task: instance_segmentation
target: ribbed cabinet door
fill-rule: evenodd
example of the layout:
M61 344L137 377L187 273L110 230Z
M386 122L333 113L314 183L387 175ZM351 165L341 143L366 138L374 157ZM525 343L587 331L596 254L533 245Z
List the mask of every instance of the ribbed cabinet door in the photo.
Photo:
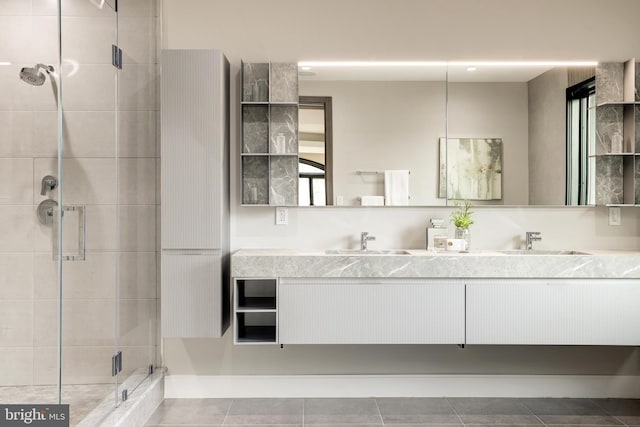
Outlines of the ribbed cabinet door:
M221 247L221 211L223 207L223 145L225 134L225 95L224 57L219 50L162 50L162 80L161 173L162 223L161 236L163 249L212 249Z
M222 314L220 309L222 302L220 286L211 286L214 282L219 281L221 276L221 256L215 255L198 255L162 254L162 296L161 301L162 337L219 337L221 333Z
M467 344L579 345L640 345L640 335L640 284L629 280L564 279L548 280L523 280L475 281L467 284Z
M280 279L278 292L279 340L282 344L464 344L464 283L447 280L434 281L406 279L401 280L389 279Z

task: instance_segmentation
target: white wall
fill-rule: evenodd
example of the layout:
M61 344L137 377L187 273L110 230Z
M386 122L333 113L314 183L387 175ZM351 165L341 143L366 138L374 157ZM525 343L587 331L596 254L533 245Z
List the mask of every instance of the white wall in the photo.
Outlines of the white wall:
M354 59L457 60L462 59L511 60L586 59L621 60L640 55L640 28L635 21L640 14L640 2L633 0L538 0L534 1L492 0L282 0L267 2L260 0L164 0L164 48L220 48L228 55L237 84L232 87L232 100L238 100L238 78L240 59L285 61ZM219 340L165 340L164 360L172 374L187 373L209 374L228 373L430 373L547 373L640 374L635 351L625 348L485 347L460 351L453 347L425 346L299 346L281 350L274 348L234 347L229 336ZM291 208L289 226L274 226L274 209L239 207L238 172L238 126L232 134L232 248L326 248L353 247L360 232L366 230L379 237L374 244L385 248L423 248L424 227L431 216L448 217L449 208ZM609 227L606 222L607 210L602 208L478 208L472 232L472 248L507 248L516 246L527 229L544 233L540 248L640 248L640 225L638 210L623 209L622 227ZM231 120L239 126L238 103L234 101Z

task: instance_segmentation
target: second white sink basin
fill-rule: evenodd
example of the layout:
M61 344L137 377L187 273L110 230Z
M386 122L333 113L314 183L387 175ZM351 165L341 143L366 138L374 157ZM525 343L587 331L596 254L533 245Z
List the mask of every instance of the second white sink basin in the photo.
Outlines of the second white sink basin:
M504 254L511 255L592 255L586 252L571 250L534 250L502 250L497 252Z
M334 250L326 250L324 253L334 255L409 255L410 253L405 250L368 250L364 251L355 249L338 249Z

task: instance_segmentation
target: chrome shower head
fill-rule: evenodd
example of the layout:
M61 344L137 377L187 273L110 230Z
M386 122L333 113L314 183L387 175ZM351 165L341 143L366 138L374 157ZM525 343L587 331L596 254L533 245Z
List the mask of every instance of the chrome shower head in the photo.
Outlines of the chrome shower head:
M42 67L48 75L54 71L54 69L51 65L37 64L33 67L26 67L22 68L19 74L20 79L31 85L38 86L42 86L46 78L46 75L39 71Z

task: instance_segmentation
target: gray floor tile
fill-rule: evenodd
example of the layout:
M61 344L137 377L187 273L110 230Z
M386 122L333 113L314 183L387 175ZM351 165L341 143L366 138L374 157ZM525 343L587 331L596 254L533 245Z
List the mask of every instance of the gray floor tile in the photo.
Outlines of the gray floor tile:
M606 411L609 415L616 416L622 416L637 417L640 421L640 400L634 399L592 399L593 402Z
M492 415L522 415L527 416L534 415L520 399L510 398L456 398L448 400L458 415ZM528 418L522 420L526 424L532 424L531 420L527 421Z
M613 417L605 415L538 415L545 425L596 425L600 426L605 425L611 426L622 425L622 423Z
M604 409L589 399L563 398L540 398L536 399L520 399L534 414L539 415L607 415Z
M382 417L385 424L427 424L431 425L438 424L452 425L453 424L462 424L449 402L443 398L378 398L376 399Z
M148 421L148 425L160 424L165 425L169 424L186 425L192 424L215 425L221 425L224 421L228 410L233 400L227 399L165 399L160 405Z
M375 399L338 399L328 398L326 399L305 399L304 408L304 424L382 424L382 420Z
M629 416L617 415L614 417L626 425L631 426L640 426L640 416Z
M303 399L287 399L274 398L270 399L235 399L226 417L225 425L280 425L303 424Z
M532 414L530 415L503 415L499 414L485 415L470 415L460 414L461 419L465 425L473 424L474 425L541 425L542 423L539 418Z

